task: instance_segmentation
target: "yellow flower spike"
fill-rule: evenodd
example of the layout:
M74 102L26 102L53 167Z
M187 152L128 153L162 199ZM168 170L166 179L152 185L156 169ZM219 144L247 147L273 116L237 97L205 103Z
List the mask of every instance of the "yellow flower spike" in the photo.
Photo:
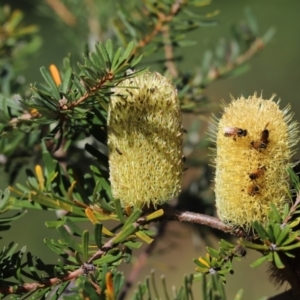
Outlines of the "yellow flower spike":
M42 169L40 165L36 165L35 170L37 178L39 184L39 188L40 190L44 190L44 185L45 181Z
M113 300L117 299L115 297L114 291L113 282L112 276L113 277L111 272L108 272L106 275L105 279L106 281L106 292L105 290L106 296L106 300Z
M274 102L274 96L269 100L265 100L255 94L247 99L243 97L236 99L232 98L232 102L228 104L223 103L224 113L213 129L214 141L216 145L213 161L216 167L215 182L216 205L219 217L223 222L249 230L252 222L256 220L265 223L267 220L271 202L279 211L283 211L284 205L289 201L289 193L290 185L287 173L287 168L292 166L291 158L295 151L291 148L299 142L299 123L291 121L293 115L289 113L289 106L282 110L279 107L279 102Z
M60 75L58 70L56 66L57 65L51 64L49 68L50 72L51 75L56 85L58 86L62 83Z
M118 87L114 88L109 107L108 118L108 135L110 179L113 197L120 200L123 207L130 206L136 207L153 204L155 206L163 203L177 196L181 190L182 164L182 137L183 133L181 121L181 112L176 90L168 79L157 73L145 72L133 78L124 80Z

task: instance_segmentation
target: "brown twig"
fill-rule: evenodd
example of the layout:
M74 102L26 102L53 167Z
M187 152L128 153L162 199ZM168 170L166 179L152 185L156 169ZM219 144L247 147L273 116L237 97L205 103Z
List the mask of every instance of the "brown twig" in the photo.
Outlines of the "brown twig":
M151 42L158 34L164 30L164 25L172 20L174 16L178 13L181 7L184 3L185 1L181 0L177 0L172 6L169 13L168 14L160 13L162 12L157 12L157 22L154 27L152 31L141 40L138 43L133 52L137 52L139 49L143 48Z
M162 219L164 222L168 220L176 220L183 222L195 223L205 225L227 232L234 234L236 234L232 227L223 223L218 219L213 217L201 214L189 212L182 212L170 207L165 207ZM5 294L20 294L35 290L40 288L44 288L74 279L85 273L83 265L82 267L64 276L52 278L41 282L25 283L17 287L11 286L0 288L0 293ZM134 281L149 256L155 247L155 241L153 241L153 246L151 243L144 253L141 254L138 264L134 268L128 281L129 285ZM116 244L115 241L122 232L121 231L110 239L87 261L86 265L92 264L94 260L98 259L104 255ZM144 217L140 217L133 225L137 230L139 226L149 223ZM159 234L159 235L163 234L163 228ZM126 289L125 296L127 291Z
M282 225L284 226L289 222L297 208L300 203L300 194L298 194L296 199L294 203L291 207L289 212L285 219L283 221Z
M231 71L236 68L236 67L241 65L247 61L257 53L263 49L265 45L264 41L260 38L258 37L251 45L247 51L237 57L234 62L228 62L224 67L217 69L214 66L213 68L209 73L209 82L213 81L223 76Z
M19 294L24 293L38 289L47 287L52 286L58 284L62 282L69 281L76 278L84 273L84 269L80 268L62 277L57 278L59 277L52 278L43 282L39 282L25 283L21 285L16 288L15 286L1 287L0 289L0 293L3 294Z
M173 78L177 78L178 76L178 72L176 66L174 62L174 57L173 48L171 43L169 27L167 24L162 32L164 43L164 47L166 62L166 66L170 73Z
M219 219L218 218L207 215L187 211L183 212L170 207L168 207L164 209L164 214L163 218L166 220L177 220L181 222L185 222L204 225L220 230L224 232L230 233L234 235L239 237L248 235L240 229L237 230L233 227L229 225L225 224Z
M87 91L84 95L74 102L70 103L70 105L66 106L65 110L66 109L71 109L77 106L83 102L89 97L102 88L104 84L108 81L110 81L114 78L114 74L113 74L109 71L104 77L100 78L98 83L93 87Z
M63 3L59 0L45 0L46 2L65 23L69 26L73 27L76 25L77 21L75 17L65 5L64 3Z

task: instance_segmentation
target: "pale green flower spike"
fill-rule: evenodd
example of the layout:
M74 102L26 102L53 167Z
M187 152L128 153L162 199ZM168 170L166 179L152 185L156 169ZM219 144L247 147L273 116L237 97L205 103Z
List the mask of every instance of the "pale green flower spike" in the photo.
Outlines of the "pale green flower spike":
M161 204L177 196L181 190L181 181L183 165L182 158L182 145L183 133L180 106L176 90L168 79L157 73L147 72L132 78L124 80L119 86L113 89L114 93L111 97L108 115L108 136L110 179L114 199L120 199L122 206L137 206Z

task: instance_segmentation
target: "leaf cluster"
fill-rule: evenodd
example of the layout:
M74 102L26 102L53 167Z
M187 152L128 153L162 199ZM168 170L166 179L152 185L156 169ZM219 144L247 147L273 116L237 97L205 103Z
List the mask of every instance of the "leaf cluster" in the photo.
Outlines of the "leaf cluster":
M19 10L14 10L12 11L10 7L6 5L1 5L0 8L0 78L0 89L4 95L9 96L13 87L14 93L20 87L20 83L16 80L18 73L26 67L29 58L35 54L41 45L41 38L37 35L38 27L34 25L24 26L23 24L24 14Z
M234 272L232 262L234 258L239 260L246 255L246 249L252 249L259 252L263 255L249 266L253 267L257 267L267 261L273 263L278 269L282 269L286 267L283 261L290 262L283 257L291 258L295 258L294 250L300 248L299 235L299 205L300 201L299 190L300 185L299 178L291 168L287 170L293 188L290 188L297 192L296 197L292 206L287 203L284 208L283 212L278 211L272 203L270 207L268 222L264 224L254 220L252 227L254 229L252 234L247 234L244 238L240 238L235 245L223 240L220 241L220 248L217 250L207 246L207 251L206 256L193 260L197 266L196 270L202 274L218 274L224 283L226 282L226 274Z
M160 71L165 71L177 86L183 112L199 113L204 111L205 87L215 80L228 76L241 74L243 65L266 45L273 33L272 29L260 38L257 24L251 12L246 12L247 22L234 27L232 39L227 42L222 39L214 51L207 51L203 58L201 69L190 72L181 71L176 64L183 58L174 52L193 43L185 39L185 34L202 26L214 25L216 21L210 21L218 12L197 14L193 12L199 6L201 11L206 1L167 1L160 2L146 0L129 4L119 3L115 16L110 21L115 35L105 43L96 44L93 50L86 53L83 62L75 65L71 57L64 58L62 67L51 66L49 70L44 67L40 69L44 82L31 85L31 96L11 95L11 84L0 95L0 144L1 158L10 176L10 188L1 195L0 214L12 208L20 211L13 216L0 219L0 230L8 230L9 222L22 215L26 209L49 210L63 210L58 220L45 222L48 228L56 230L59 235L57 240L44 238L44 244L59 257L56 264L48 265L24 249L18 250L17 244L12 243L0 252L0 264L3 271L0 277L3 297L8 294L16 294L31 299L57 299L61 297L73 299L115 299L121 294L125 279L117 269L122 262L130 263L134 251L144 244L152 244L156 234L148 228L148 224L164 216L164 209L122 208L118 199L113 199L108 178L107 115L109 100L115 86L119 85L124 79L131 78L144 71L143 64L159 64ZM245 254L244 246L257 249L280 267L280 261L275 253L281 251L285 253L298 246L297 232L292 229L298 225L298 218L291 222L288 217L297 213L297 207L293 212L287 211L283 217L274 209L268 226L256 223L257 241L240 240L237 246L221 239L219 251L207 246L207 256L195 260L198 274L185 277L183 287L174 291L172 297L167 291L165 279L162 280L164 297L168 299L193 299L192 283L202 278L203 299L225 299L224 285L225 275L232 272L232 259L241 259ZM19 71L14 63L18 61L15 50L23 43L29 47L20 58L25 62L28 54L36 51L38 43L35 38L35 27L21 27L22 14L18 12L10 14L4 9L0 18L6 29L3 47L6 59L0 67L10 64L14 70ZM138 286L134 299L159 297L153 275ZM79 19L81 3L74 11L74 1L60 1L71 9L75 21ZM13 184L22 166L26 166L26 182ZM96 16L86 8L87 16L80 22L87 22L89 15ZM141 53L148 59L148 63L141 61ZM67 26L73 26L71 16ZM76 280L75 286L71 287L72 279ZM269 249L275 243L275 249ZM116 49L115 45L124 46ZM102 32L100 36L107 36Z

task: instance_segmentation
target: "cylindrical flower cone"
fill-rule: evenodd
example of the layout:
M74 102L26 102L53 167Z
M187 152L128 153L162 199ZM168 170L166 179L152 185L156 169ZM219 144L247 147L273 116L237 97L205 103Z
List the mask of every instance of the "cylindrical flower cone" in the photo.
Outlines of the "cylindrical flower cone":
M216 167L215 184L216 203L218 214L221 220L236 227L242 227L247 230L251 228L251 223L256 220L265 223L267 220L271 202L280 212L289 199L290 184L287 169L291 164L291 158L294 153L293 147L298 141L298 124L291 121L293 115L289 113L290 107L280 110L278 102L273 102L274 96L269 100L265 100L255 94L247 99L243 97L235 100L234 98L230 104L223 104L224 113L220 119L215 125L214 139L216 147L213 161Z
M182 138L183 134L181 118L181 112L176 90L169 81L158 73L147 72L132 78L124 80L118 87L114 88L110 103L108 117L108 136L110 179L113 197L120 200L123 206L147 205L153 204L155 206L176 197L181 192L182 162Z

